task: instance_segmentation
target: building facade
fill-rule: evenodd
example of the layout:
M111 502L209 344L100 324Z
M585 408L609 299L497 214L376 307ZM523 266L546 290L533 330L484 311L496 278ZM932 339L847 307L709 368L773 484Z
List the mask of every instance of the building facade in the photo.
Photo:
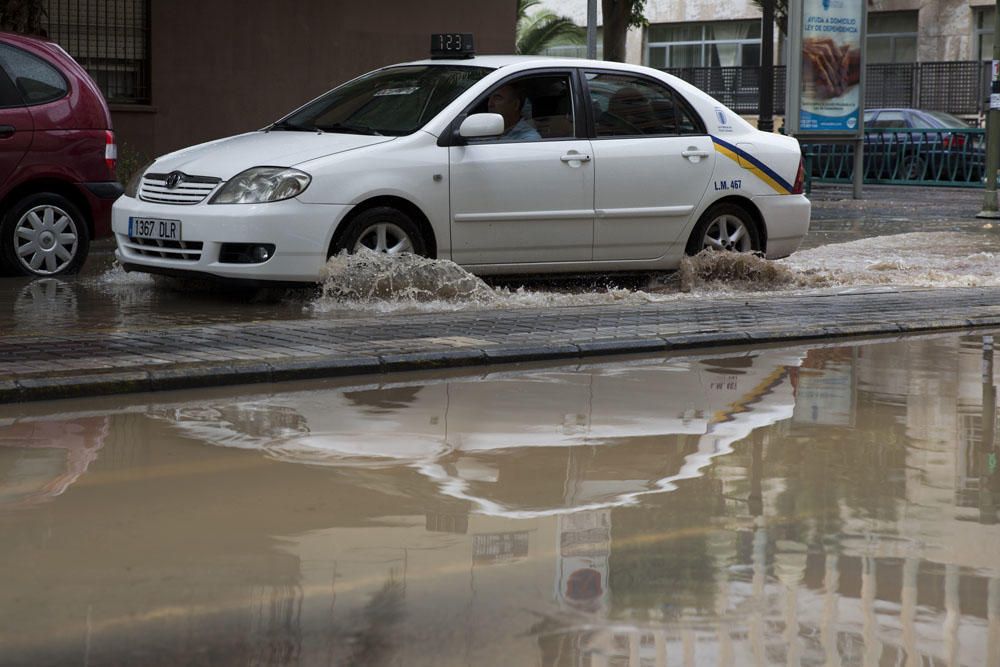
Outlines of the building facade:
M868 30L867 34L865 108L914 107L951 113L976 126L984 120L989 98L995 5L987 0L868 0ZM699 87L754 123L758 111L761 46L761 10L752 0L737 0L729 4L710 3L704 0L673 3L662 0L647 0L645 10L648 26L628 31L625 60L665 70ZM781 23L774 35L774 73L775 113L784 114L787 56ZM586 21L587 0L545 0L546 7L583 25ZM554 55L584 55L585 46L561 46L548 50Z
M380 66L427 57L432 33L451 31L473 32L479 52L511 52L514 44L515 6L512 0L426 0L418 4L402 0L348 3L308 0L290 5L258 0L46 0L48 35L69 51L96 79L109 101L123 159L143 160L192 144L262 127L345 80Z
M749 0L738 0L728 3L694 0L679 3L668 0L647 0L645 14L649 24L646 28L630 30L627 40L627 62L661 68L757 65L760 57L760 8ZM868 62L872 64L988 60L992 58L995 3L984 0L869 0ZM587 0L543 0L543 6L582 25L586 24ZM783 62L780 31L775 30L776 62Z

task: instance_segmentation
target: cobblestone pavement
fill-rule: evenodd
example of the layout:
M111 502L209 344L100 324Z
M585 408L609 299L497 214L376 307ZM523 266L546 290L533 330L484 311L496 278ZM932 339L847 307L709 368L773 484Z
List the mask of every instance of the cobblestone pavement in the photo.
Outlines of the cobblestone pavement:
M644 305L591 306L510 311L396 315L352 320L280 321L179 327L141 331L4 337L0 344L0 402L9 402L391 372L525 361L568 359L606 354L655 353L688 348L947 329L1000 326L1000 288L917 289L893 291L875 288L836 294L715 299L701 303L673 302Z

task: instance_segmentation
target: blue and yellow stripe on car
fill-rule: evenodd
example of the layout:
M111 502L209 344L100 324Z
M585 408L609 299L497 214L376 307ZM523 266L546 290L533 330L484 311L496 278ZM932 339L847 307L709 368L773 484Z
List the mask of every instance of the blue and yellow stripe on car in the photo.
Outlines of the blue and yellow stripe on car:
M713 135L712 140L716 151L736 162L743 168L749 170L773 189L780 194L791 194L793 190L793 185L789 183L774 171L758 159L746 151Z
M727 409L716 411L709 422L713 424L733 421L738 414L752 411L752 405L756 404L782 384L789 374L789 366L779 366L770 373L748 392L729 405Z

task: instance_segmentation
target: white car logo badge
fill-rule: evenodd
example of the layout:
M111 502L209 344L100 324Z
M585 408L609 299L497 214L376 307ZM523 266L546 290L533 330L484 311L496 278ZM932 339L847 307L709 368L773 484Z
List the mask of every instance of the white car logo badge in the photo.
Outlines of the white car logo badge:
M176 188L178 184L182 182L185 174L176 171L169 174L166 179L166 186L168 189L172 189Z

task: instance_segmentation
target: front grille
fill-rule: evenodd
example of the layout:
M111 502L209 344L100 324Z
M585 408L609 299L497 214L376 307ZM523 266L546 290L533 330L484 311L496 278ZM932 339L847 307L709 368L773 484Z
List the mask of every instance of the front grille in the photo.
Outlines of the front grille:
M120 243L126 248L136 254L148 257L153 257L185 261L196 262L200 260L202 253L203 243L199 241L168 241L134 238L129 238L125 236L120 236Z
M143 176L139 193L140 199L161 204L192 205L203 201L216 187L222 181L219 177L193 176L177 172L170 173L148 173ZM168 187L168 178L177 175L175 187Z

